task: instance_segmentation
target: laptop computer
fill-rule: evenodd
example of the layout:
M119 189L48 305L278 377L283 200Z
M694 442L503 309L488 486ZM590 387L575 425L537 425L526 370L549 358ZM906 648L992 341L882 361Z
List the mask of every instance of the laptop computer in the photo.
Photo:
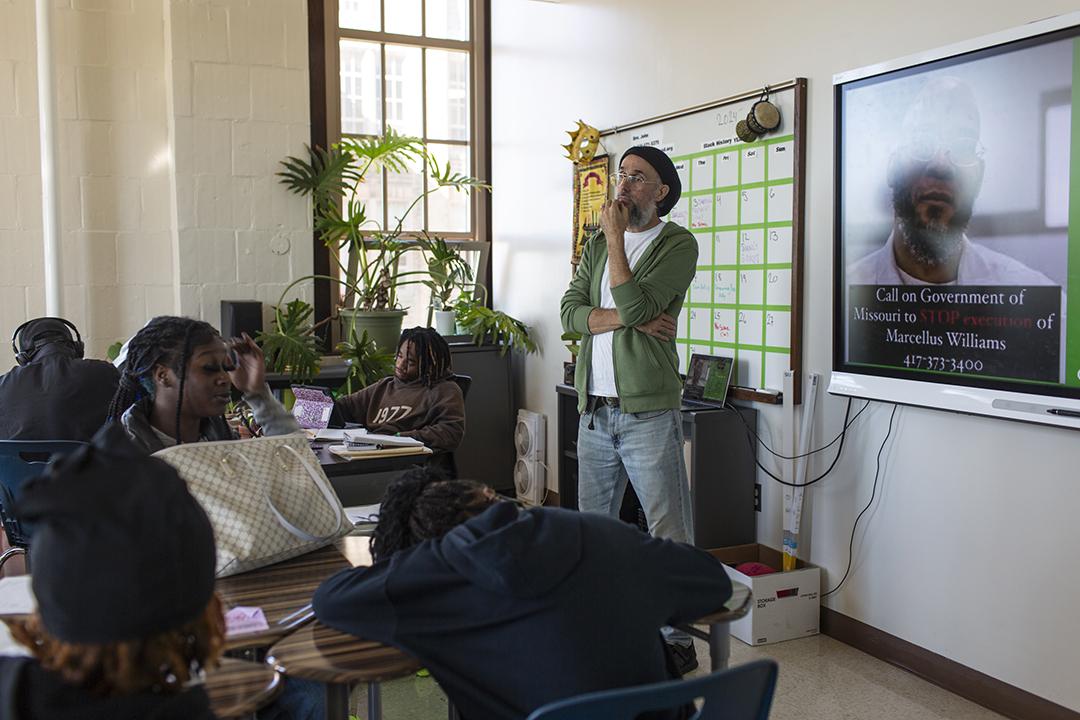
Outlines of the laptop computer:
M729 357L721 357L693 353L691 357L688 372L685 378L682 393L682 402L685 407L698 408L723 408L726 400L733 368L733 359Z

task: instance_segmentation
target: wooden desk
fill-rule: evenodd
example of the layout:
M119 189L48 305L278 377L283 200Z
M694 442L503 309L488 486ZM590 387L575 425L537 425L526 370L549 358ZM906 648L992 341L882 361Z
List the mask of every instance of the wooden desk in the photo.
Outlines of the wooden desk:
M752 595L749 587L737 582L732 582L732 595L721 610L698 620L694 624L709 625L709 630L707 634L693 628L686 629L693 635L708 641L710 652L710 671L714 672L727 668L730 655L730 623L743 617L750 611Z
M244 573L220 579L216 583L216 590L221 596L227 610L237 606L253 606L262 608L270 629L265 631L229 637L226 642L226 649L267 648L312 619L311 598L322 581L341 570L358 565L372 563L368 546L370 538L362 536L346 536L334 544L299 557Z
M324 472L329 478L356 475L401 471L413 466L425 464L432 454L428 452L403 455L393 455L348 459L342 458L330 452L328 448L331 443L315 442L312 447Z
M359 683L368 683L368 720L380 720L382 716L380 683L412 674L422 666L419 661L395 648L336 631L316 621L307 625L281 640L271 648L266 661L287 675L327 683L327 720L349 720L349 696L352 688Z
M283 688L281 673L269 665L226 658L218 668L207 672L205 689L210 699L211 709L218 718L248 717L277 698Z

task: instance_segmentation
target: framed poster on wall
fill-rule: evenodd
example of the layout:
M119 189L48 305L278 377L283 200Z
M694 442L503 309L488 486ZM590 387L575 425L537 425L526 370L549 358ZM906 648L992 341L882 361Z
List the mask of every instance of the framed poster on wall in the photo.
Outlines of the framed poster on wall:
M609 179L607 154L594 157L591 161L574 164L574 184L573 205L574 209L572 250L571 263L576 266L580 260L582 249L586 240L600 229L600 218L603 204L607 197Z

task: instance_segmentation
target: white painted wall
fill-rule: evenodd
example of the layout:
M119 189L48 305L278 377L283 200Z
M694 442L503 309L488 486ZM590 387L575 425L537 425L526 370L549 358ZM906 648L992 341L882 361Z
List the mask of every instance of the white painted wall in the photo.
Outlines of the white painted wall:
M783 0L755 10L705 0L658 3L639 0L565 0L559 4L525 0L497 0L492 3L492 65L494 288L496 305L534 326L545 353L526 360L523 406L547 414L553 439L556 410L554 388L567 355L559 339L558 301L568 281L571 213L570 165L559 146L578 117L601 128L675 110L800 75L809 78L807 223L805 285L805 371L828 375L831 364L832 180L832 74L935 47L1076 9L1074 0L1034 0L1024 3L910 1L896 4L847 0L811 3ZM1080 505L1080 444L1071 432L917 409L901 409L885 453L879 498L860 524L853 570L842 591L826 602L836 610L1062 705L1080 710L1080 687L1073 677L1080 662L1080 624L1073 619L1080 578L1071 568L1072 508ZM844 572L852 521L870 496L878 448L886 433L890 408L872 407L852 430L835 473L808 494L803 552L825 569L824 585L832 588ZM780 487L765 480L765 510L759 518L759 538L777 547L780 539ZM845 401L823 396L814 430L815 446L839 432ZM779 413L770 408L763 414L763 435L776 437ZM558 465L553 441L548 448L548 466ZM811 474L826 467L824 458L811 464Z
M150 316L180 312L218 324L220 299L255 299L275 303L289 279L311 272L310 213L304 200L288 193L273 177L277 162L287 154L300 154L309 136L306 1L294 0L55 0L53 45L57 75L61 176L60 183L65 301L63 313L83 331L89 356L102 356L108 345L135 332ZM34 0L0 0L0 251L0 335L44 311L36 77ZM13 360L0 355L0 368Z

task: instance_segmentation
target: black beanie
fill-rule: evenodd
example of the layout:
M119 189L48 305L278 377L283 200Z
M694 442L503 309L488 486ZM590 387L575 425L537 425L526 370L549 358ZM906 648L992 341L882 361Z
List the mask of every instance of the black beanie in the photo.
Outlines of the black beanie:
M656 147L644 146L632 146L624 152L619 163L629 155L635 155L646 161L658 174L662 183L669 186L669 192L657 206L657 214L659 218L668 214L680 198L681 192L681 182L674 165L666 153Z
M54 462L45 474L27 484L17 505L18 517L37 523L31 546L32 586L45 629L60 641L87 644L103 644L135 640L170 630L196 619L205 609L213 592L216 557L213 532L206 514L172 466L137 449L119 423L110 422L98 432L90 445Z

